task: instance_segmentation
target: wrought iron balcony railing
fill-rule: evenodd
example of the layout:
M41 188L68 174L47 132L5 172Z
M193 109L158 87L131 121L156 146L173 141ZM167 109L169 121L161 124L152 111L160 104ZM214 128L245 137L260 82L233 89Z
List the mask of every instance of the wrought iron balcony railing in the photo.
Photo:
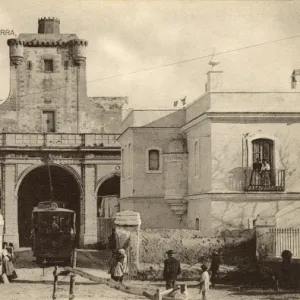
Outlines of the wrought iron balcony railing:
M57 148L76 147L119 147L119 144L117 140L120 134L83 134L61 133L0 133L0 147L53 147Z
M248 191L284 191L285 189L285 170L279 169L274 169L276 170L265 171L249 170L245 170L245 190Z

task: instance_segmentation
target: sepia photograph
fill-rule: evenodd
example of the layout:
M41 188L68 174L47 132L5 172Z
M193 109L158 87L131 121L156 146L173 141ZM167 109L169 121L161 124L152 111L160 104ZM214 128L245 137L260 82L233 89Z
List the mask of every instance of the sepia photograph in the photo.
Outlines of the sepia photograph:
M298 299L300 292L300 0L27 0L0 0L0 299L15 300L177 300L257 300Z

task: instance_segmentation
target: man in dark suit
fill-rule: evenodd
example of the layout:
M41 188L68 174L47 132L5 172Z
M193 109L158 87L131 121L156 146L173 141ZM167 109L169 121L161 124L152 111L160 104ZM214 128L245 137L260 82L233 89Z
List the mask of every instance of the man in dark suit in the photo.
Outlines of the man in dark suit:
M166 282L166 288L167 290L173 288L174 288L177 277L177 276L181 274L181 271L180 262L172 256L174 255L174 250L170 250L165 253L169 256L168 257L164 262L164 268L163 275L164 279Z

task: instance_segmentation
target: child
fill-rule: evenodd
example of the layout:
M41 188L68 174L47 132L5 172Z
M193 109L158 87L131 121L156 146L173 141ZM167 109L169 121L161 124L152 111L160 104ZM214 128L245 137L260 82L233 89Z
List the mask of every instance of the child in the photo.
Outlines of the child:
M208 299L206 297L209 290L210 278L209 279L208 267L205 265L203 265L201 266L202 272L200 279L200 287L199 294L202 293L202 299L204 300Z
M123 257L119 255L117 257L116 264L113 271L113 281L114 279L117 283L118 282L122 283L123 275L124 277L123 264Z

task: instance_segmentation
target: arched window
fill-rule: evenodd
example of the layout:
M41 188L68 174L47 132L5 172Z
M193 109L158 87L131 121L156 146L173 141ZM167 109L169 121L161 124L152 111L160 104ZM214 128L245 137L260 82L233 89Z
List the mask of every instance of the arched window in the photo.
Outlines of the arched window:
M32 70L32 63L33 62L29 61L27 63L27 68L28 70Z
M200 223L199 218L196 218L195 224L195 228L196 230L200 230Z
M124 161L125 160L124 153L124 148L122 148L121 153L121 176L123 180L125 176L123 175L125 175L124 164L125 164Z
M131 176L131 172L132 172L131 168L131 164L132 150L131 144L129 142L128 147L128 169L129 179Z
M152 149L148 151L148 157L149 161L148 162L149 166L149 170L152 171L158 171L160 168L160 151L155 149Z
M197 176L199 174L200 170L200 148L199 141L196 141L194 145L194 160L195 172L195 176Z

